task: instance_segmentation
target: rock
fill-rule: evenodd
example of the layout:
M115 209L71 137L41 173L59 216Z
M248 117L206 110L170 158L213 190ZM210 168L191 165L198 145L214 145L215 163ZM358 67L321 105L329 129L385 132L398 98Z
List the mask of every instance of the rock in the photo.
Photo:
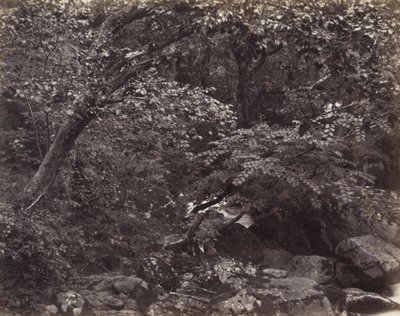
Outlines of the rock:
M264 255L263 252L263 247L261 242L255 235L242 225L236 223L224 230L223 237L218 240L215 245L217 252L221 255L238 259L244 262L250 262L256 264L262 263Z
M154 253L148 257L144 258L142 262L142 266L140 272L140 277L141 277L150 283L156 284L159 283L165 290L170 291L174 291L179 285L179 279L178 274L174 267L172 263L172 258L167 256L163 256L159 254Z
M58 313L58 310L57 306L53 305L48 305L45 307L45 311L47 311L50 315L54 315Z
M336 244L346 239L363 235L372 234L380 237L383 239L400 246L400 227L394 223L390 223L385 219L377 217L372 218L368 222L364 219L351 213L341 214L333 213L325 219L326 225L327 235L332 242L332 243Z
M124 277L116 280L113 285L114 290L118 293L121 293L128 294L134 291L138 286L142 284L143 280L134 276L129 276L131 277Z
M270 278L283 278L287 277L287 271L283 270L274 269L266 268L261 271L261 273L262 275Z
M211 271L207 271L207 272L198 276L195 280L199 287L203 288L210 291L214 291L215 292L222 284L222 282L219 277L215 272Z
M141 309L140 308L137 302L134 300L130 298L129 298L125 301L125 304L124 308L129 310L133 310L137 311Z
M279 315L302 316L318 316L322 315L327 316L334 316L335 314L329 301L322 290L317 290L318 285L314 280L303 278L287 278L283 279L273 279L267 284L265 289L261 288L252 290L253 295L255 296L260 303L259 312L263 315Z
M120 278L118 277L122 277L124 276L120 276L116 277L107 277L103 279L100 283L94 286L94 290L97 292L112 290L113 288L114 282Z
M375 313L387 311L397 309L395 310L400 310L400 304L397 303L388 298L382 296L376 293L366 292L360 289L354 288L349 288L344 290L346 294L346 299L347 309L349 312L362 313Z
M336 248L335 251L337 255L345 260L349 263L348 269L359 278L360 287L365 288L371 288L381 286L388 281L397 282L400 280L400 249L391 243L384 240L378 237L370 235L365 235L363 236L350 238L339 243Z
M74 308L72 311L72 312L74 316L78 316L82 315L82 308Z
M210 303L214 311L210 315L227 315L225 311L229 311L236 315L271 315L275 316L279 315L292 316L334 316L336 315L329 300L321 289L317 289L318 285L314 280L303 278L287 278L285 279L273 279L269 282L258 286L254 284L241 289L233 289L228 287L221 293L214 297Z
M335 273L335 277L336 281L340 284L342 288L348 288L354 286L362 286L363 282L362 279L363 279L362 275L359 276L360 273L358 271L359 269L352 264L342 263L344 262L338 262L336 265Z
M69 310L71 311L75 308L81 308L84 304L84 300L82 296L80 294L73 291L67 291L69 292L64 292L57 294L56 298L58 306L60 307L61 311L65 313Z
M333 280L335 275L334 268L334 259L317 256L294 256L290 262L287 267L288 276L295 277L303 277L312 279L319 284L326 284L334 281Z
M327 284L329 285L324 285L320 287L325 295L328 299L331 304L333 310L336 314L337 315L344 315L347 310L346 305L346 293L340 288L331 284Z
M146 312L146 316L161 316L192 315L208 315L204 312L209 308L207 299L203 299L199 297L192 298L193 295L189 295L182 293L173 293L175 294L169 295L162 300L152 303L148 308Z
M226 295L223 299L215 300L212 307L217 311L210 314L217 316L226 313L226 311L230 311L230 315L247 315L255 312L255 307L259 302L256 297L247 291L247 289L240 290L234 290L228 291L219 295L220 296Z
M270 268L278 269L282 269L286 267L286 266L294 256L293 254L285 250L280 249L264 248L263 251L264 255L263 266Z
M115 308L119 309L123 307L124 306L124 302L118 298L114 297L110 291L103 291L101 292L97 292L90 294L85 297L89 304L95 309L111 308Z
M99 311L95 311L94 314L96 316L143 316L143 313L139 311L135 310L128 310L122 309L124 310L115 310Z
M184 281L188 281L192 279L194 277L193 273L185 273L182 277L182 278Z

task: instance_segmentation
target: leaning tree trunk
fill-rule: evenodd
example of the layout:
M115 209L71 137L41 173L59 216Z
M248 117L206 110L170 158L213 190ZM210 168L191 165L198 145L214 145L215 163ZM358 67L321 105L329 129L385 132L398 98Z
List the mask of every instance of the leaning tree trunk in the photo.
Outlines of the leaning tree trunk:
M93 113L87 113L84 115L77 115L70 117L68 121L61 127L54 141L45 156L40 166L24 190L22 197L23 204L28 205L35 202L43 196L56 178L59 170L61 166L67 157L75 142L78 137L83 131L85 128L95 116Z

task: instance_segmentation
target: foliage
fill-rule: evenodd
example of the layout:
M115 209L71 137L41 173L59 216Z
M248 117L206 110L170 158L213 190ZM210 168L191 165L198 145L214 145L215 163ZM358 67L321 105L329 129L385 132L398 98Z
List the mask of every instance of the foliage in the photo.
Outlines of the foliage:
M78 132L66 161L46 201L40 199L24 210L1 205L0 224L4 229L0 241L0 259L21 263L36 257L29 271L37 276L47 269L57 275L66 275L71 266L66 258L78 248L87 249L96 237L84 229L92 224L96 233L104 221L115 222L118 229L107 227L104 240L116 240L122 219L151 220L162 210L171 220L175 229L187 202L201 202L225 194L224 203L263 212L309 211L360 212L366 217L397 209L398 197L390 189L397 189L399 184L392 181L400 172L398 161L398 51L399 9L394 2L373 4L276 1L265 2L215 1L184 3L166 1L128 6L124 1L80 3L64 3L56 1L28 1L8 10L1 18L1 64L2 102L15 110L23 123L7 131L8 151L32 173L59 138L58 130L72 122L82 120L84 133ZM64 236L74 236L74 245L65 249L55 233L57 225L64 225L74 218L77 229L66 228ZM199 241L210 244L218 232L211 220L203 223L196 236Z

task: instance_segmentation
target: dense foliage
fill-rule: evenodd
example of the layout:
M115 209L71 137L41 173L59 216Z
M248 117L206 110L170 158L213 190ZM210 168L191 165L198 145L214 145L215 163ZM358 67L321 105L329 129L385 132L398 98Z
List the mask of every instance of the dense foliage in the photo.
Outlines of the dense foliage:
M194 3L156 2L129 6L123 2L92 2L26 1L5 9L1 18L1 102L8 119L14 119L4 131L3 162L17 166L27 177L14 182L20 185L21 200L17 198L11 187L2 189L0 252L4 264L18 263L24 273L41 277L54 271L60 281L73 270L70 258L77 254L79 249L88 249L94 234L85 229L97 221L120 222L130 216L148 219L162 211L179 227L188 202L217 201L251 210L257 217L269 212L292 213L353 212L365 217L384 216L393 219L397 213L398 197L393 191L399 188L398 137L398 37L400 8L393 2L371 4L310 2L249 3L212 1ZM205 222L197 238L206 240L218 233ZM57 227L67 225L73 220L78 226L56 234ZM111 223L104 234L111 238L116 233ZM71 245L65 246L62 238L73 238ZM26 263L33 258L39 262Z

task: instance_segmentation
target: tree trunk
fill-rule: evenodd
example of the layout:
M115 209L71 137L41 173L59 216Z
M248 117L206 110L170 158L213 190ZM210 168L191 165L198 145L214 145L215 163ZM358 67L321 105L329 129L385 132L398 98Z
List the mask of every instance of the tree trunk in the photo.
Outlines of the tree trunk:
M239 123L240 127L247 127L250 122L249 112L248 87L250 79L250 75L248 69L245 67L239 67L238 78L237 96L237 100L239 104Z
M55 179L61 166L74 144L76 140L85 128L96 115L91 113L86 113L82 116L78 115L69 118L69 119L60 129L54 141L45 156L40 166L24 190L22 197L22 202L28 204L29 204L38 199L46 192Z

